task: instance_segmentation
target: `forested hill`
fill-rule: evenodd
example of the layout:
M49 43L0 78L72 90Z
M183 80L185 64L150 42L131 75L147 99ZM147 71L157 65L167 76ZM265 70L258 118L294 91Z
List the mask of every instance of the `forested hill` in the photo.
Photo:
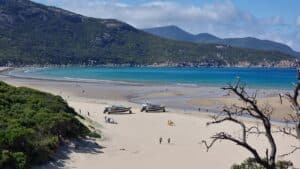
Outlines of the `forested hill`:
M155 35L169 39L198 43L219 44L228 45L236 47L247 48L261 50L269 50L277 51L291 55L296 57L300 57L300 53L294 50L285 44L280 43L268 40L262 40L254 37L234 38L225 38L223 39L215 36L211 34L205 33L195 34L195 35L185 31L180 28L176 26L165 26L161 27L158 27L146 29L143 30L145 31L154 35Z
M37 64L119 64L142 65L158 64L181 65L192 65L227 66L246 65L254 66L257 65L267 66L290 65L294 57L279 52L237 48L229 46L218 46L214 44L200 44L163 39L136 29L125 23L116 20L108 19L99 19L82 16L77 14L54 7L50 7L35 3L28 0L0 0L0 65L10 64L14 65Z

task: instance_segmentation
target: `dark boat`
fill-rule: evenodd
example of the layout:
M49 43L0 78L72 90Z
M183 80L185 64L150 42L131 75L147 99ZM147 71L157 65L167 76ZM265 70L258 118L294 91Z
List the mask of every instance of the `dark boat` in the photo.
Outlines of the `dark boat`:
M132 107L117 106L112 106L110 107L106 107L104 111L103 110L104 115L106 113L110 114L111 113L119 113L126 112L128 111L130 115L132 113L131 108Z

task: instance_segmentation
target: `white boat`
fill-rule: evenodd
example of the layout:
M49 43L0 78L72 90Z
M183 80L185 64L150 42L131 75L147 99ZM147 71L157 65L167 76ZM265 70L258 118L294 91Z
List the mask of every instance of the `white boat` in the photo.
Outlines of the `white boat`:
M144 112L155 111L161 111L165 112L166 111L165 106L158 105L146 103L147 104L143 104L143 106L141 110L141 112L146 111Z

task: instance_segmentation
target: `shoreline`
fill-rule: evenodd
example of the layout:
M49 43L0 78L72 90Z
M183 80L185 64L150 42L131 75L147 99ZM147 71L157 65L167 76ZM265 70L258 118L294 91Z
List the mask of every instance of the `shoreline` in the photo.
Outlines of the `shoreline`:
M0 67L0 74L2 74L8 72L9 72L15 69L14 67Z
M61 67L71 67L75 65L71 65L69 66L60 66L38 67L28 67L10 68L10 69L3 72L0 72L0 75L4 73L4 75L11 76L11 77L20 78L42 80L56 81L71 82L92 83L100 84L105 83L115 84L126 85L147 86L174 86L193 87L198 88L196 87L211 88L221 88L227 85L227 84L222 85L216 84L201 84L191 83L171 82L167 82L145 81L124 80L102 79L95 79L83 78L61 77L41 76L29 75L25 75L24 70L33 69L43 69ZM278 91L282 93L285 92L290 92L294 89L293 88L287 87L277 87L255 86L247 86L248 91L249 90L255 90L274 91ZM273 69L292 69L293 67L289 68L270 68ZM225 67L225 69L228 68L242 68L240 67ZM13 74L13 72L19 72L23 72L19 74ZM93 66L79 66L82 67L95 67ZM247 67L250 68L250 69L256 67ZM105 67L111 67L109 66L102 66ZM156 67L159 68L165 68L163 67ZM260 68L264 69L264 66ZM175 67L169 67L172 68L177 68Z

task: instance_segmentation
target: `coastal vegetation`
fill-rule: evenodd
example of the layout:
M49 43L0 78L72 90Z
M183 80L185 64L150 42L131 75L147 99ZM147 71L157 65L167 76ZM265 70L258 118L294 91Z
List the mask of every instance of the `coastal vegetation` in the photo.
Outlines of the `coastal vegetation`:
M4 82L0 82L0 168L8 168L25 169L34 164L40 164L45 162L52 158L57 149L64 139L81 138L90 135L95 135L76 118L76 113L60 96L56 96L31 89L23 87L19 87L19 88L8 85Z
M35 3L28 0L0 0L0 65L57 64L73 64L90 65L113 64L143 65L160 64L165 64L175 66L267 66L289 66L295 57L275 51L267 51L251 49L233 47L225 45L222 46L214 44L201 44L164 39L150 34L134 28L127 24L116 20L108 19L99 19L82 16L77 14L54 7L50 7Z
M231 169L265 169L262 165L258 164L254 158L249 158L245 160L240 164L236 164L232 165ZM276 168L279 169L289 169L293 168L293 163L289 161L278 161L276 164Z

